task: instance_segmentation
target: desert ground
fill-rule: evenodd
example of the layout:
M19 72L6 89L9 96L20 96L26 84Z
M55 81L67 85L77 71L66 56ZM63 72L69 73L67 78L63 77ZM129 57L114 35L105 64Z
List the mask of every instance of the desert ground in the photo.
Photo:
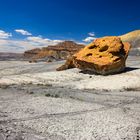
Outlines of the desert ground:
M81 72L78 68L57 72L55 69L64 63L64 61L49 63L39 62L41 63L29 63L26 61L0 61L0 140L139 140L140 138L140 57L130 56L127 61L127 66L124 72L113 75L104 76L85 73Z

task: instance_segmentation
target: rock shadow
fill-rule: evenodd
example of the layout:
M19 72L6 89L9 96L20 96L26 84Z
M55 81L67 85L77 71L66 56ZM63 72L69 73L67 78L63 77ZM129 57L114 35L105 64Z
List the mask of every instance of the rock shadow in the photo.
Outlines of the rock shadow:
M140 68L134 67L126 67L123 71L117 72L119 73L109 74L103 75L104 76L113 75L120 74L132 71L139 69L140 69ZM97 73L87 70L81 70L79 73L87 74L92 75L102 75Z
M134 67L127 67L124 69L125 70L121 72L123 73L124 72L128 72L133 71L139 69L140 69L140 68Z

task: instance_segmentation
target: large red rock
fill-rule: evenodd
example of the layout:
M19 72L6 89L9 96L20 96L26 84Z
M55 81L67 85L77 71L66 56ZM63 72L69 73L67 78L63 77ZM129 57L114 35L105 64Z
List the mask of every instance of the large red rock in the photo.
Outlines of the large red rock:
M93 42L85 47L86 48L81 49L78 53L74 54L72 59L67 61L71 61L69 63L73 68L73 64L76 68L78 68L82 70L87 70L95 73L98 74L104 75L117 73L123 71L125 68L125 62L128 55L128 53L130 49L130 44L126 42L122 42L120 38L115 36L110 36L112 37L105 37L97 39ZM66 68L66 65L69 62L65 62L67 63L61 67L56 70L61 70L69 68L71 68L71 66L67 66Z

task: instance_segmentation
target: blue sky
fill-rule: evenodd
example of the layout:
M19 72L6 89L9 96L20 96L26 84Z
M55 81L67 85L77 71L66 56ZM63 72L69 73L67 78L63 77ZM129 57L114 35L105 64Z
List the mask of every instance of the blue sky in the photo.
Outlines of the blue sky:
M140 29L140 17L139 13L140 1L138 0L0 0L0 51L10 51L15 49L23 51L25 49L30 49L34 47L42 47L52 43L56 43L62 40L74 40L81 43L84 39L87 42L94 38L109 35L120 35L128 32L133 30ZM22 33L26 31L26 33Z

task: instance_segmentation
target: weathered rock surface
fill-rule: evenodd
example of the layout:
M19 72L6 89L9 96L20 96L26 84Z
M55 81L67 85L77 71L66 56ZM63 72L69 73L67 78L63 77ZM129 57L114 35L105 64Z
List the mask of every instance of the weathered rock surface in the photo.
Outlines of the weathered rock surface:
M66 60L65 64L61 66L56 69L58 71L60 71L68 69L75 68L74 59L74 57L72 56L70 57Z
M130 49L130 44L126 42L123 43L119 37L113 36L111 37L105 37L97 39L95 41L88 45L84 48L74 55L73 55L72 59L68 59L64 65L57 69L58 70L64 70L73 67L73 64L76 68L80 68L82 70L87 70L95 73L104 75L117 73L123 71L125 67L125 62L128 55L128 53Z
M31 58L36 55L42 50L38 48L36 48L34 49L25 51L24 53L24 57L29 58Z

